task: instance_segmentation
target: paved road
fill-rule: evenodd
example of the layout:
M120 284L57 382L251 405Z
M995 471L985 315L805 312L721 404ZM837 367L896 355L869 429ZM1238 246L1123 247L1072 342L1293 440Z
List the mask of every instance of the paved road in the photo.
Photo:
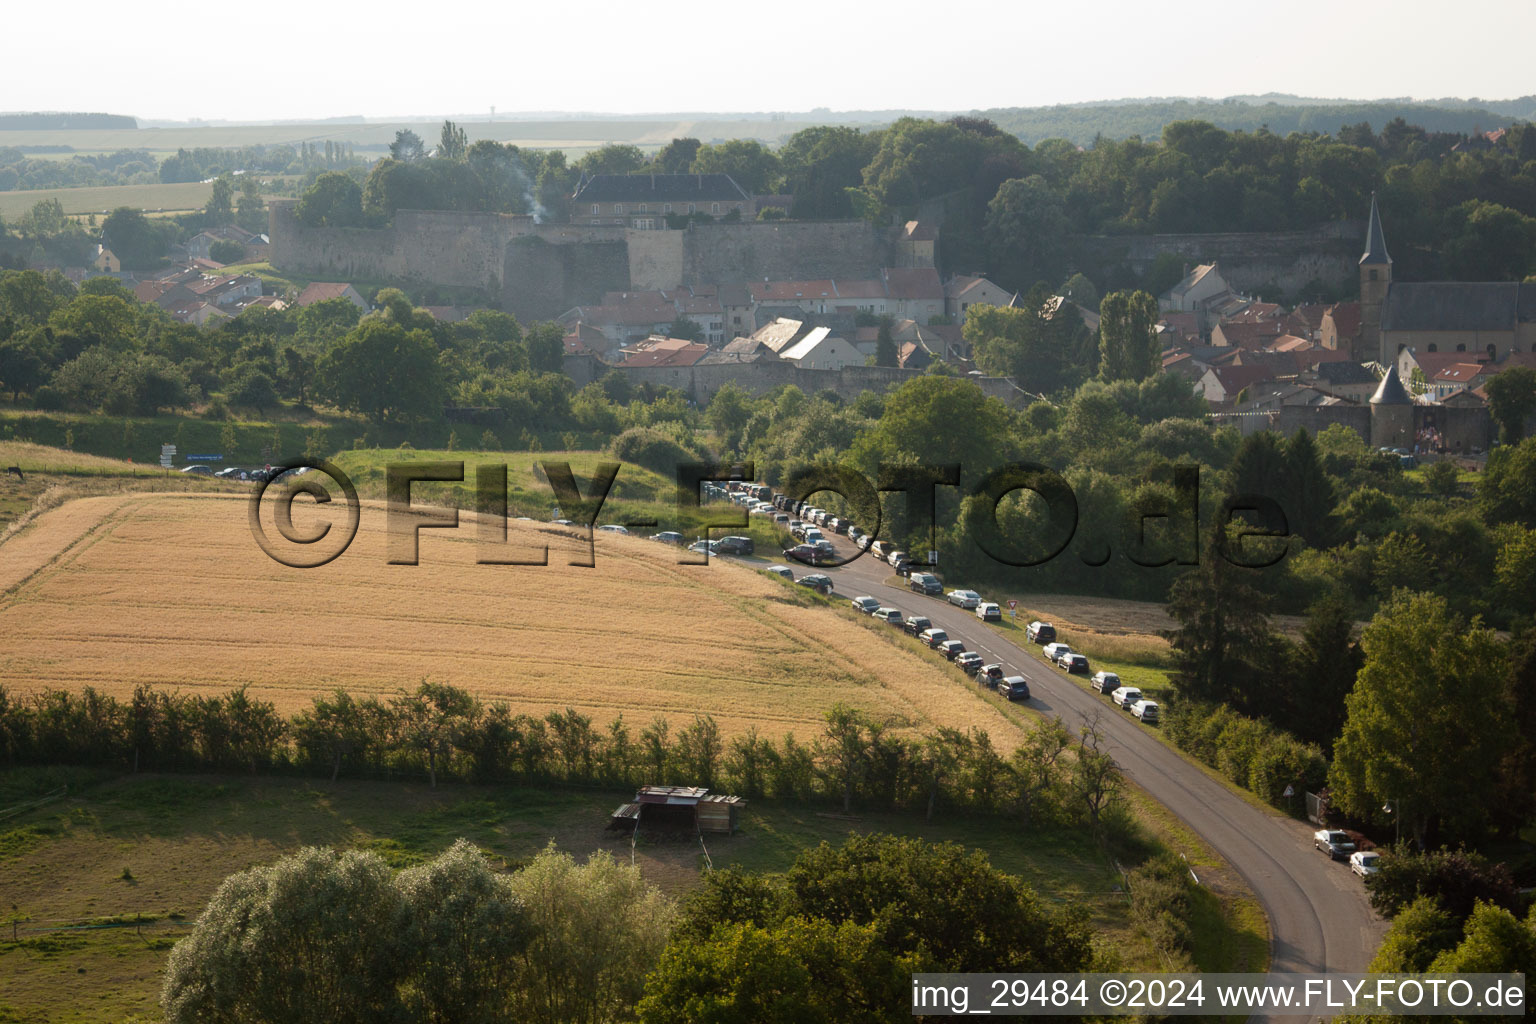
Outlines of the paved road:
M894 571L868 554L840 568L819 570L832 577L839 597L870 595L908 615L924 615L967 646L1028 679L1034 708L1060 716L1070 727L1098 711L1109 749L1125 773L1176 814L1234 866L1262 902L1272 927L1271 971L1364 971L1386 927L1371 910L1359 880L1340 862L1331 862L1311 845L1311 826L1256 809L1148 733L1148 728L981 622L974 615L947 602L883 583ZM854 549L840 536L838 548L845 558Z

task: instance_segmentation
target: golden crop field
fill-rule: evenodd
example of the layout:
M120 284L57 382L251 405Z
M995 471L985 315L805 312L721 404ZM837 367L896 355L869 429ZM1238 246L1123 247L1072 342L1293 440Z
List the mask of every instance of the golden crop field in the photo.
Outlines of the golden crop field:
M124 205L149 211L189 211L204 208L211 194L212 184L185 183L80 187L13 191L0 191L0 216L9 220L23 215L41 200L58 199L68 215L109 212Z
M1009 751L1022 735L1018 715L982 697L966 677L874 622L821 605L802 591L738 565L678 566L679 550L636 538L598 535L594 568L567 565L585 546L546 524L512 522L512 541L550 546L548 567L477 564L477 527L466 514L457 530L423 530L419 566L387 565L385 512L365 503L356 540L340 558L318 569L291 569L266 557L248 532L246 500L241 495L133 493L76 499L52 510L0 544L0 679L15 692L91 686L122 699L140 682L196 694L244 686L289 714L335 686L386 697L430 677L537 716L569 705L605 724L620 715L636 726L659 714L679 725L707 712L728 736L755 727L766 736L818 734L824 712L840 701L904 729L985 727L999 747ZM337 509L297 503L294 519L301 532Z

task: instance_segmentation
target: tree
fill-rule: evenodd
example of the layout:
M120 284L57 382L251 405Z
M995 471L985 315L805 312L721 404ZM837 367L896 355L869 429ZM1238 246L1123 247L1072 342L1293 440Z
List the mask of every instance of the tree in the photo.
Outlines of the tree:
M226 174L221 174L214 180L210 197L204 211L207 222L213 226L222 226L231 222L234 216L233 197L234 192L232 179Z
M640 999L646 979L665 946L676 911L668 899L643 880L637 867L619 863L606 851L598 851L581 864L550 846L512 878L510 887L526 906L533 934L524 953L512 1019L547 1024L598 1024L628 1012Z
M407 977L399 991L406 1019L437 1024L511 1019L522 958L534 936L526 906L509 879L495 872L472 843L460 838L444 853L425 864L403 870L393 881L399 897L392 936Z
M405 745L420 755L427 770L431 787L435 788L439 765L447 766L451 760L458 738L472 720L475 701L470 694L453 686L423 681L414 693L395 699L394 704Z
M1303 740L1317 744L1325 750L1330 749L1343 727L1345 702L1363 661L1363 655L1354 637L1354 616L1348 603L1338 597L1325 597L1309 608L1297 652L1297 667L1294 686L1287 695L1289 708L1281 725Z
M1026 291L1039 281L1061 281L1067 237L1071 228L1062 199L1040 175L1005 181L988 204L984 230L987 244L1001 281Z
M248 368L237 380L230 391L230 399L238 405L254 407L263 416L266 409L278 404L278 397L271 376L255 368Z
M877 334L876 365L883 367L895 367L899 365L899 354L892 335L892 319L887 315L880 318Z
M699 139L689 137L672 139L668 144L660 149L652 159L651 164L657 174L684 174L689 173L701 144Z
M441 128L439 144L435 156L440 159L457 162L465 161L468 150L466 130L449 120L445 120Z
M401 163L414 163L425 159L425 148L422 138L410 129L401 129L396 132L394 141L389 146L390 158Z
M260 233L266 229L267 217L260 190L260 180L256 174L248 173L240 177L241 194L237 202L236 223L245 230Z
M711 397L705 415L711 427L719 438L724 451L737 451L741 449L744 431L753 414L750 396L733 381L726 381Z
M546 321L531 325L523 339L527 350L530 370L535 373L561 373L564 365L564 329L558 322Z
M749 195L768 194L773 192L778 183L781 171L779 158L771 151L755 140L733 139L714 145L701 145L697 152L690 171L696 174L719 173L728 174Z
M245 247L238 242L231 239L221 239L210 245L210 258L216 262L226 265L236 263L243 259L245 254Z
M1512 447L1501 447L1491 452L1479 485L1478 504L1485 519L1492 523L1515 522L1536 529L1536 437L1524 439Z
M396 961L384 943L394 928L399 899L386 864L377 854L306 848L269 866L249 869L225 879L187 937L176 944L169 957L161 999L169 1024L239 1024L246 1021L283 1021L297 1024L384 1019L394 1004Z
M44 346L45 336L39 331L31 331L24 333L20 332L0 341L0 388L11 391L13 403L23 391L30 393L48 380L46 353Z
M1368 625L1362 639L1365 661L1346 703L1347 715L1328 778L1336 808L1364 819L1381 820L1381 808L1390 803L1406 834L1422 849L1438 831L1463 841L1477 837L1489 824L1481 799L1496 787L1500 760L1513 744L1507 683L1509 666L1492 632L1475 620L1470 625L1452 613L1443 597L1398 591Z
M1161 345L1155 328L1159 317L1156 299L1146 291L1114 292L1105 297L1100 307L1101 378L1108 381L1123 380L1140 381L1159 372L1161 365Z
M119 257L125 270L150 270L159 263L166 249L166 239L140 210L120 206L106 218L102 226L103 243Z
M1166 611L1180 626L1164 633L1172 648L1175 667L1175 681L1183 699L1231 703L1240 707L1246 705L1245 694L1258 669L1253 660L1268 648L1270 630L1266 612L1268 601L1257 585L1258 571L1233 565L1223 554L1226 537L1216 531L1205 546L1200 564L1179 577L1170 588Z
M1415 852L1400 846L1381 859L1378 873L1370 879L1368 887L1372 907L1387 918L1397 915L1419 898L1429 897L1456 922L1465 921L1479 903L1489 903L1508 908L1518 907L1520 902L1516 883L1507 865L1491 862L1484 856L1464 849Z
M1536 412L1536 369L1515 365L1491 377L1484 388L1488 398L1490 415L1500 427L1504 444L1516 444L1525 437L1525 422Z
M351 177L343 173L332 171L321 174L301 197L295 212L301 222L311 227L358 227L364 223L362 190Z
M667 330L670 337L693 342L700 342L704 340L705 334L703 327L697 321L685 316L677 316Z
M330 350L322 360L319 374L325 394L341 408L365 414L379 425L391 419L413 419L436 414L447 394L436 346L424 331L409 330L375 316L365 319Z

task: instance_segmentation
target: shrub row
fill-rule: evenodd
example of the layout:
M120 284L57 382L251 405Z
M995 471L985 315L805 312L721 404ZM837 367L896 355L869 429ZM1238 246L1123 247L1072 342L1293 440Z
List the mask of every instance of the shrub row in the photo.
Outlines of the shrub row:
M697 784L755 798L841 801L845 808L934 810L941 807L1011 815L1029 823L1112 823L1119 778L1112 765L1057 724L1043 728L1008 759L996 750L986 732L945 730L925 740L899 736L858 712L838 705L828 712L823 733L807 743L790 734L775 742L752 731L726 741L712 717L700 716L678 730L659 716L636 732L621 717L602 728L571 708L538 717L513 713L504 702L485 703L454 686L427 682L394 698L354 697L342 690L314 697L311 706L287 719L243 688L212 696L190 696L140 685L126 702L87 688L80 694L54 689L19 699L0 686L0 763L92 766L139 771L285 772L315 775L458 779L479 782L560 782L618 788L649 784Z
M1327 760L1317 746L1305 743L1263 721L1246 717L1225 706L1180 701L1166 717L1166 730L1177 746L1276 807L1297 814L1305 812L1304 793L1322 788L1327 776ZM1284 796L1287 786L1292 787L1293 796Z

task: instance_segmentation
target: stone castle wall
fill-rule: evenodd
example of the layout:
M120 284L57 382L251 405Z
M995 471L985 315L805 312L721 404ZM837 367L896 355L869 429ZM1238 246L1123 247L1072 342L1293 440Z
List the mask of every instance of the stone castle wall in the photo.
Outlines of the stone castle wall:
M766 360L755 363L702 364L689 367L637 367L622 370L634 384L648 383L682 390L702 406L729 380L753 395L763 395L785 384L792 384L808 395L829 388L850 402L866 391L883 392L923 375L922 371L889 367L849 366L837 370L801 368L785 361ZM1030 399L1009 377L969 377L987 396L997 398L1017 409L1027 405Z

